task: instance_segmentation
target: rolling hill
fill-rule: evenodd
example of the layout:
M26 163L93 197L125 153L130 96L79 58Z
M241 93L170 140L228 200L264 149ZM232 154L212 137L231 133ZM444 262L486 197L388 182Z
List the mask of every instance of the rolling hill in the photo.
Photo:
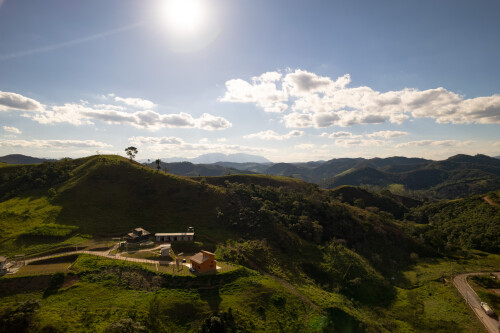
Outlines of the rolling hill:
M228 175L217 177L184 177L172 175L117 156L92 156L86 158L29 165L10 165L0 168L0 253L11 256L21 252L31 256L69 248L91 238L121 236L138 225L152 232L180 232L193 225L199 246L215 251L218 259L247 267L250 271L234 278L219 281L204 294L193 281L187 279L180 296L166 276L161 293L177 295L179 301L165 301L165 310L158 312L159 318L169 318L175 322L178 331L201 328L201 318L194 315L200 311L206 316L212 307L214 314L231 312L235 307L234 319L238 326L250 331L266 327L283 328L284 323L272 320L279 314L287 323L285 331L339 330L344 331L390 331L401 326L402 319L407 327L419 327L423 314L416 319L399 317L390 310L406 292L394 284L409 284L401 273L415 263L415 258L433 256L446 250L431 242L432 237L443 237L431 223L421 228L414 222L393 218L407 215L411 206L415 204L413 215L418 216L420 207L407 198L391 195L378 195L356 188L347 189L343 192L327 191L301 180L277 176L251 175ZM130 293L112 281L120 281L117 276L136 276L136 268L113 268L112 263L79 273L82 283L61 293L78 297L75 292L94 289L106 294L109 287L120 297L130 297ZM139 291L149 301L137 301L141 309L154 310L151 290ZM366 204L378 207L380 211L350 204L349 194L353 198L363 196ZM179 306L183 309L168 317L168 309ZM456 328L456 323L444 318L444 323ZM96 316L98 323L106 323L110 320ZM429 321L429 329L437 327L438 322ZM460 245L457 239L449 239L450 244ZM152 324L138 314L140 322ZM183 312L197 319L181 317ZM43 303L42 309L51 307L50 303Z

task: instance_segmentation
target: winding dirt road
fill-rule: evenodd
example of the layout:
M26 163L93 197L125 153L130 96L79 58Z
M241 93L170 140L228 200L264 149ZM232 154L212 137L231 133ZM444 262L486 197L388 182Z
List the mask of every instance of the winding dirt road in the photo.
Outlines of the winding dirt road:
M481 307L480 303L481 301L477 294L470 286L467 281L467 277L474 275L480 275L486 273L467 273L458 275L453 279L453 283L457 288L468 304L472 309L476 315L483 324L488 332L493 333L500 333L500 325L498 319L493 318L487 315L486 314ZM498 277L500 277L500 272L493 273Z

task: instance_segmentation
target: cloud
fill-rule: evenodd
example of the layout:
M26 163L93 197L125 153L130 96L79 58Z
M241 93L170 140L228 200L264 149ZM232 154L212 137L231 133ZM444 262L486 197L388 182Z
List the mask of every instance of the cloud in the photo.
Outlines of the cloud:
M19 129L15 127L3 126L4 131L15 134L20 134L22 133Z
M36 101L14 93L8 93L0 92L0 110L31 111L22 113L22 116L33 120L42 124L48 124L67 123L78 126L83 125L92 125L96 120L111 124L124 124L133 126L141 129L158 130L162 128L197 128L207 130L222 130L233 126L226 118L214 116L208 113L203 113L199 118L195 118L190 114L183 112L176 114L161 114L155 111L149 110L140 110L132 112L127 112L123 106L108 104L96 104L91 107L87 101L80 101L80 103L67 103L63 105L55 105L50 107L46 107ZM114 94L110 94L104 98L111 97L130 106L138 107L155 106L155 104L146 100L134 98L125 98L115 97Z
M338 139L336 140L335 141L335 145L340 146L346 147L357 146L383 146L387 144L387 142L382 140L366 139Z
M339 132L333 132L329 134L327 133L322 133L321 135L322 137L326 137L332 139L343 138L347 137L352 138L357 138L362 136L351 134L353 133L345 131L341 131Z
M473 143L472 141L447 140L419 140L417 141L412 141L396 145L396 148L416 147L429 146L439 146L450 147L465 146L469 145Z
M87 147L100 148L111 147L111 145L102 142L91 140L0 140L0 147L9 148L83 148Z
M298 137L300 137L304 135L303 131L294 130L289 132L289 133L284 135L280 135L274 131L270 130L266 130L268 131L263 131L243 136L243 138L247 139L251 139L256 138L264 140L287 140L291 138Z
M269 112L284 112L291 109L291 113L284 115L282 119L286 127L293 128L343 126L383 123L388 121L395 124L400 124L411 118L431 118L440 123L467 124L471 123L486 124L500 124L500 94L467 99L463 96L441 87L422 91L408 88L396 91L379 92L367 86L347 87L352 82L349 73L335 80L302 70L298 69L283 75L277 72L269 72L253 78L251 83L241 79L227 80L225 96L218 100L225 102L252 103Z
M124 98L116 96L113 95L115 101L120 102L133 107L143 109L150 109L156 107L156 104L148 100L139 98Z
M254 77L252 83L239 79L230 80L226 82L226 92L224 97L218 99L223 102L244 103L255 103L267 112L282 113L289 107L283 102L287 100L287 94L282 89L278 89L275 81L280 80L281 78L281 74L277 72L267 72L258 77Z
M292 114L285 115L283 118L284 123L287 128L304 128L311 127L313 124L313 117L311 114L297 113L290 113Z
M380 131L376 132L366 135L367 137L372 138L376 137L389 138L399 137L408 135L408 133L407 132L399 131L395 131L388 130L384 131Z
M222 117L217 117L207 113L204 113L200 118L195 121L195 124L196 122L198 128L208 130L219 130L226 129L232 127L232 125L229 121Z
M8 92L4 92L0 91L0 111L18 110L23 111L34 111L43 110L44 108L42 104L35 100L21 95L16 93Z

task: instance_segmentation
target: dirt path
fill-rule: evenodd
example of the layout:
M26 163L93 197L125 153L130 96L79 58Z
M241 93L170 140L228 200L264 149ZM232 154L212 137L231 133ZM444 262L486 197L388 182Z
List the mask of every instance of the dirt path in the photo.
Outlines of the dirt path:
M453 279L453 282L467 303L472 309L478 318L483 324L488 332L493 333L500 333L500 328L499 321L496 319L488 316L481 307L480 299L476 293L470 286L467 281L468 276L484 274L486 273L467 273L458 275ZM500 275L500 272L493 273L498 276Z
M488 196L484 196L483 199L485 201L492 206L499 208L500 208L500 204L493 202Z
M110 250L104 251L96 251L76 250L78 251L73 251L62 253L41 257L26 259L25 264L27 265L34 262L49 259L54 257L63 256L74 254L87 254L94 255L111 259L127 261L134 262L145 263L154 265L156 264L167 265L171 262L167 261L160 261L144 259L134 258L119 256L109 255Z

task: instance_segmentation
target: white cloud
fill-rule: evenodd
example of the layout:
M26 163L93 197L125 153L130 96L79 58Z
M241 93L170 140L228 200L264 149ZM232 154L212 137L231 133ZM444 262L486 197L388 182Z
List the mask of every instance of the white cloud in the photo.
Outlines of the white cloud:
M195 118L190 114L183 112L176 114L161 114L155 111L147 110L143 110L132 112L126 112L123 107L107 104L99 104L90 106L86 103L79 104L75 103L67 103L60 106L53 106L49 108L30 112L25 112L22 116L44 124L69 123L77 126L93 124L97 120L110 124L127 124L141 129L158 130L162 128L197 128L207 130L220 130L228 128L232 126L230 122L224 118L205 113L199 118Z
M19 129L15 127L3 126L4 131L15 134L20 134L22 133Z
M26 97L16 93L8 92L4 92L0 91L0 111L16 110L25 111L34 111L43 110L44 106L36 100Z
M407 132L399 131L395 131L387 130L385 131L380 131L372 133L367 135L367 137L373 138L374 137L391 138L405 136L409 134Z
M218 100L225 102L252 103L255 103L267 112L271 112L280 113L285 111L288 106L283 102L287 100L287 94L282 89L278 89L275 82L281 78L281 74L276 72L267 72L258 77L254 77L252 83L239 79L230 80L226 82L226 95Z
M346 147L355 146L383 146L387 144L387 142L382 140L366 139L338 139L336 140L335 141L335 145L340 146Z
M157 106L156 105L156 104L148 100L139 98L124 98L116 96L113 94L108 95L115 98L113 99L117 102L120 102L133 107L143 109L151 109Z
M417 141L412 141L396 145L396 148L416 147L429 146L439 146L450 147L465 146L469 145L473 143L472 141L447 140L419 140Z
M230 128L232 125L229 121L222 117L217 117L207 113L204 113L200 118L195 121L197 127L201 129L210 130L218 130Z
M369 87L348 87L351 81L349 74L340 77L335 80L302 70L298 69L283 76L276 72L267 73L253 79L251 83L240 79L226 81L226 91L224 97L218 100L225 102L253 103L269 112L284 112L290 108L293 112L283 116L283 121L287 127L293 128L343 126L389 122L397 124L401 124L410 118L432 118L438 123L462 124L466 123L493 124L500 123L500 94L490 96L467 99L463 96L441 87L422 91L408 88L397 91L379 92Z
M11 148L76 148L89 147L98 148L111 147L111 145L102 142L91 140L0 140L0 147Z
M326 137L331 139L344 138L346 137L351 138L355 138L362 137L359 135L354 135L353 133L345 131L342 131L338 132L333 132L329 134L327 133L322 133L321 135L322 137Z
M289 132L288 134L280 135L274 131L270 130L266 130L268 131L263 131L243 136L243 138L247 139L251 139L256 138L264 140L285 140L296 137L300 137L304 135L303 131L294 130Z
M181 138L171 137L147 137L139 136L137 137L132 137L128 139L130 143L140 146L151 144L154 145L180 145L184 144L184 142Z
M304 128L311 127L313 123L313 119L312 115L303 113L298 113L294 112L283 117L283 120L287 128Z

